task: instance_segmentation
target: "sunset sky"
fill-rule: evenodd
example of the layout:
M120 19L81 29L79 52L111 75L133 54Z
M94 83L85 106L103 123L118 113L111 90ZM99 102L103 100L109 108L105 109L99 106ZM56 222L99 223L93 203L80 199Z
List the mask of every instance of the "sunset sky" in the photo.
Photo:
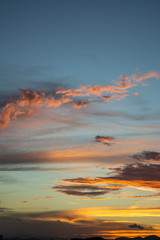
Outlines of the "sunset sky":
M13 0L0 0L0 27L1 31L0 44L0 233L7 237L45 237L64 238L100 236L105 238L128 237L155 235L160 236L160 100L160 0Z

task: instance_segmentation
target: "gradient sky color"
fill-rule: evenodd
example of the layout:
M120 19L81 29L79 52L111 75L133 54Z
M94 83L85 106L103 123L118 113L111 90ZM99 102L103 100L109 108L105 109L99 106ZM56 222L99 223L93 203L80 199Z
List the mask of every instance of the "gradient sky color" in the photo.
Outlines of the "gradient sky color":
M0 46L0 190L0 233L7 237L45 237L64 238L100 236L105 238L145 236L154 234L160 236L160 131L159 91L160 87L160 33L159 29L160 17L159 12L160 4L159 0L66 0L30 0L26 1L14 0L0 1L0 27L1 31Z

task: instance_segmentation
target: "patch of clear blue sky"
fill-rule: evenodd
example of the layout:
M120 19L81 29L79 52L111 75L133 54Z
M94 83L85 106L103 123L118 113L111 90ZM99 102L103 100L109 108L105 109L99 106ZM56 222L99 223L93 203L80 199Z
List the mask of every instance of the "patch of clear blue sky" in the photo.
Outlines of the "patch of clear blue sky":
M137 68L142 72L153 70L159 70L159 63L160 49L159 45L160 39L159 25L160 19L159 10L160 4L159 0L119 0L76 0L49 0L45 1L39 0L29 1L13 0L1 1L0 12L0 25L1 31L0 50L1 54L0 59L1 68L5 67L8 80L12 78L11 74L10 65L17 69L31 67L50 67L53 71L45 70L45 74L41 76L35 73L35 79L42 79L44 82L49 80L53 81L58 78L69 77L69 83L76 85L88 83L98 83L105 84L123 73L130 74ZM23 81L28 80L28 85L32 85L29 78L30 72L23 71L24 73L14 78L19 85L23 85ZM10 72L9 77L7 71L6 66L8 66ZM3 87L10 89L11 85L6 86L6 83ZM7 76L4 80L7 81Z

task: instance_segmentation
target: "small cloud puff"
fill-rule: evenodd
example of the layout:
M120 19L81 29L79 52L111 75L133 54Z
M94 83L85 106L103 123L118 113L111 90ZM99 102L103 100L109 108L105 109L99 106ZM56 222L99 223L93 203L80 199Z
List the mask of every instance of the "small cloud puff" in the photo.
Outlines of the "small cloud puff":
M95 138L95 142L100 143L101 143L105 144L109 146L114 143L115 139L114 137L105 136L101 136L97 135Z

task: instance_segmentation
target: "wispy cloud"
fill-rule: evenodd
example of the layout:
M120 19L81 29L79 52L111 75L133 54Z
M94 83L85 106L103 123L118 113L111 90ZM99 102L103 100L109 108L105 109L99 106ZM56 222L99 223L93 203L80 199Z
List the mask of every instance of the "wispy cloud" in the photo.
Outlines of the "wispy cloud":
M43 91L36 92L29 89L20 89L21 94L14 100L10 101L4 105L1 111L0 116L0 129L3 129L7 127L11 120L14 120L18 118L30 117L37 113L38 110L43 107L47 108L49 107L53 107L55 108L67 103L72 103L73 107L76 108L86 107L88 103L97 101L104 102L111 100L115 100L117 101L122 99L128 96L129 89L138 85L138 83L143 83L144 80L152 78L156 78L156 79L160 78L160 73L156 72L151 72L141 75L139 74L134 74L130 76L123 75L119 77L118 82L114 81L114 84L110 85L103 86L97 85L92 86L88 85L76 89L60 90L55 91L53 95Z
M100 200L115 199L131 199L136 198L134 199L141 198L149 198L160 197L160 191L159 193L147 195L137 195L127 196L123 195L125 196L121 196L113 197L114 196L110 197L102 197L96 198L98 197L92 198L80 198L77 200Z
M159 79L160 77L160 73L155 71L151 72L149 72L144 74L141 76L137 76L136 81L137 82L141 82L147 79L154 78Z
M26 204L36 201L40 201L44 199L52 199L56 197L45 196L47 197L41 197L36 199L26 200L17 202L17 203Z
M25 90L24 89L20 89L21 94L15 101L7 103L3 108L0 115L0 129L7 127L7 126L11 120L14 120L20 117L27 118L32 116L37 113L38 109L42 108L43 107L58 107L63 104L72 101L72 100L67 97L62 96L60 99L56 98L55 97L50 95L48 97L47 93L43 92L36 92L29 89Z
M139 73L131 75L132 76L122 75L120 76L118 81L114 81L114 85L108 85L104 86L96 85L92 86L88 85L89 86L83 86L77 89L61 90L59 90L55 93L59 94L63 94L70 97L81 96L86 96L95 95L99 96L103 94L110 93L110 94L117 93L122 94L128 91L128 89L137 86L138 81L139 82L141 82L147 79L154 78L159 79L160 77L160 73L158 72L151 72L141 75Z
M121 190L124 187L116 186L98 186L94 185L80 184L75 184L73 185L58 185L53 187L53 189L56 189L56 191L62 193L73 196L85 196L92 197L97 196L104 195L113 191Z

